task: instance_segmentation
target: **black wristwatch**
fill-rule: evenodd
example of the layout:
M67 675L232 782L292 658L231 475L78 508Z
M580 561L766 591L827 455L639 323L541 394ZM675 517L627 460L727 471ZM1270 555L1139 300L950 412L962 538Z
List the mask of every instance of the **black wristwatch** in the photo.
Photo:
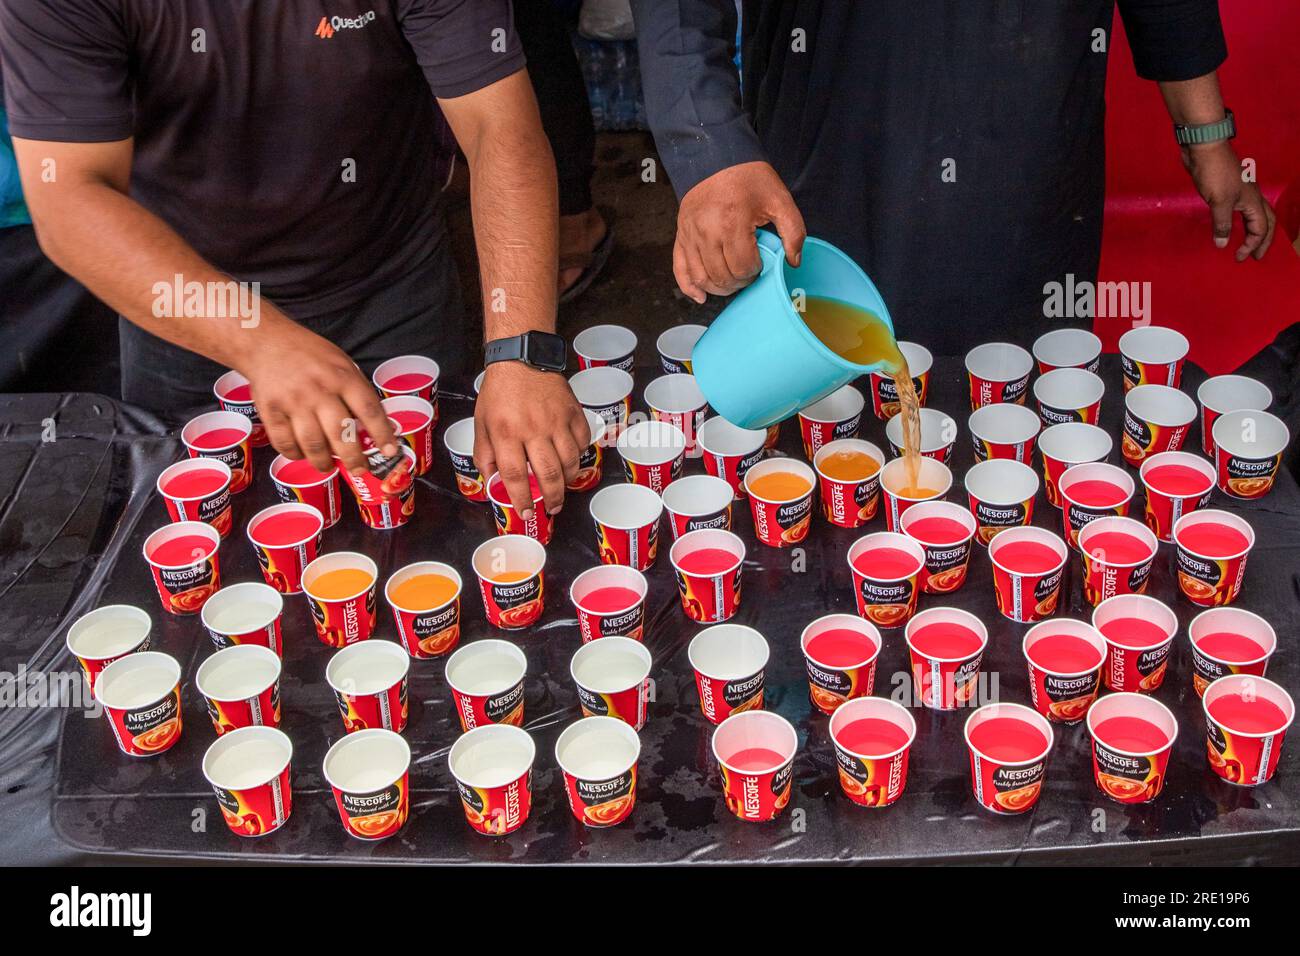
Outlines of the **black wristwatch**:
M521 335L493 340L485 344L485 366L504 361L521 361L534 368L547 371L564 372L567 362L567 346L563 337L552 333L536 331L529 331Z

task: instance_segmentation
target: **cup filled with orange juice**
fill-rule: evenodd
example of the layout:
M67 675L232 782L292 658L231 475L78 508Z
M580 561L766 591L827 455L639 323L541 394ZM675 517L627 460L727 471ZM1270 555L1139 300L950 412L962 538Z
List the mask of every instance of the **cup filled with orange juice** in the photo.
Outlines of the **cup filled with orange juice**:
M376 587L378 568L374 561L366 555L355 552L334 552L316 558L303 570L302 587L307 596L318 638L328 646L338 648L368 639L373 632L376 612Z
M476 548L471 563L479 582L487 619L492 626L507 630L519 630L531 626L540 618L544 607L544 587L543 570L546 560L546 550L536 539L516 534L507 534L485 542Z
M756 536L761 543L774 547L789 547L801 542L806 538L811 525L814 494L817 480L815 472L806 463L784 458L769 458L757 464L746 473L744 484L749 497Z
M1006 529L991 540L988 550L993 569L993 579L997 608L1006 618L1019 623L1032 623L1054 615L1058 607L1063 574L1069 551L1064 541L1051 531L1033 526Z
M385 597L393 612L400 641L410 656L419 659L433 658L448 653L457 645L460 637L460 600L462 581L458 571L443 562L425 561L408 565L391 575L385 586Z
M884 461L884 453L873 443L856 439L841 439L824 444L813 457L813 465L818 477L822 511L828 522L839 527L857 528L874 518L879 506L880 488L879 474Z
M924 565L924 551L916 541L904 535L893 532L875 532L859 539L850 547L847 556L853 580L856 605L859 615L881 628L894 628L904 625L915 610L919 593L919 576Z
M860 391L851 385L845 385L824 398L802 409L798 414L799 423L805 456L811 460L823 444L839 439L858 437L865 400Z
M909 473L909 460L905 457L893 459L882 467L880 477L885 506L886 525L889 532L898 530L900 517L907 509L920 502L943 499L952 486L952 473L946 465L934 459L922 457L916 462L915 474Z

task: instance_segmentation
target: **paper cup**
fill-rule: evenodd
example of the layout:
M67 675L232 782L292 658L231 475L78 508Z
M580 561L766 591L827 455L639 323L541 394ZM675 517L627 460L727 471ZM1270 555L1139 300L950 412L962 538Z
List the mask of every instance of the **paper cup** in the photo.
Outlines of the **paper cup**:
M321 514L326 529L336 524L341 517L340 498L341 493L339 469L336 465L327 473L318 472L307 463L294 462L280 454L272 461L269 471L279 499L282 503L300 503L312 506ZM292 473L299 469L309 473L298 477Z
M570 587L570 598L576 609L580 635L584 644L601 638L617 636L639 641L644 640L645 606L648 586L644 575L636 569L618 565L606 565L586 570L576 577ZM608 591L613 595L623 591L629 592L625 600L615 604L595 601L602 591Z
M239 372L232 370L220 376L214 383L213 392L222 411L239 414L249 419L251 425L250 442L251 447L264 447L271 444L266 430L261 421L251 394L251 388L248 379Z
M1022 642L1022 650L1028 665L1031 699L1034 709L1051 721L1066 724L1075 724L1082 720L1096 699L1101 685L1101 672L1107 658L1108 646L1101 634L1088 623L1069 618L1036 623L1026 632ZM1082 648L1085 644L1093 654L1085 667L1083 660L1070 657L1070 665L1051 657L1052 640L1070 639L1080 658L1084 655Z
M458 490L463 497L472 502L484 502L488 500L485 481L473 462L474 432L474 419L470 417L458 421L448 426L444 433L443 440L449 455Z
M590 716L576 721L564 730L556 742L555 759L561 770L570 809L576 819L588 827L601 828L617 825L629 817L635 805L638 761L641 747L637 733L624 722L606 717Z
M793 778L792 765L798 744L797 735L788 721L776 714L764 711L735 714L717 727L712 737L712 750L721 770L723 793L728 809L745 822L765 822L773 819L789 804ZM769 756L766 761L757 758Z
M205 701L210 719L218 736L243 727L254 726L279 727L281 713L280 690L281 658L268 648L251 644L233 646L217 651L203 662L196 673L195 684Z
M906 361L920 405L924 406L928 397L928 384L934 357L928 349L912 342L900 341L897 346ZM888 420L901 412L896 383L892 377L873 371L869 376L870 391L874 415L879 419Z
M164 610L169 614L186 615L198 613L204 604L220 587L219 549L220 533L208 523L188 521L173 523L155 531L146 538L143 547L144 558L150 568L156 589ZM170 554L175 549L185 550L184 557L180 553Z
M1282 687L1266 678L1252 675L1239 674L1221 678L1207 688L1201 700L1207 720L1207 753L1211 770L1223 780L1238 786L1254 786L1271 780L1279 761L1286 733L1295 716L1295 704L1290 694ZM1266 726L1245 722L1245 715L1237 713L1230 705L1252 704L1257 701L1271 705L1277 718Z
M229 467L221 461L203 458L190 458L169 466L160 473L156 486L165 503L170 518L173 522L199 521L211 524L224 539L232 528L232 514L230 490L231 474ZM181 486L185 481L194 481L196 476L211 474L212 482L208 489L196 494L187 494Z
M1028 526L1005 530L989 543L988 553L993 567L993 582L997 608L1003 616L1018 623L1033 623L1053 616L1058 608L1063 574L1069 550L1060 537L1043 528ZM1023 542L1044 546L1057 554L1058 562L1053 566L1027 570L1010 557L1015 553L1004 550Z
M578 333L573 340L573 349L580 369L609 366L631 373L634 363L638 336L632 331L622 326L605 324L593 326Z
M522 726L524 717L524 678L527 667L526 657L518 647L506 640L484 639L462 646L448 659L445 672L448 685L451 689L462 731L492 724Z
M669 526L674 540L691 531L710 528L731 531L733 490L727 480L707 474L681 477L664 490L662 497L663 506L669 517Z
M1163 790L1171 751L1178 732L1177 720L1167 707L1152 697L1131 693L1116 693L1098 700L1087 715L1087 726L1091 738L1095 782L1104 795L1122 804L1139 804L1154 800ZM1131 721L1141 721L1152 729L1150 742L1132 736ZM1163 738L1163 744L1155 740L1157 736Z
M1079 535L1079 546L1084 568L1083 592L1086 600L1094 607L1102 601L1119 594L1141 594L1145 592L1159 544L1155 534L1143 523L1130 518L1110 516L1097 519L1082 529ZM1121 534L1144 548L1144 556L1128 561L1127 556L1108 553L1105 547L1105 535Z
M909 508L900 519L900 532L917 541L924 549L924 566L920 574L919 583L922 593L938 594L956 592L964 583L967 576L974 537L978 528L975 517L969 509L953 502L935 501L922 503ZM952 522L962 530L960 534L938 535L928 530L928 519L941 519Z
M964 727L964 735L970 756L972 789L977 802L986 809L998 814L1016 814L1026 812L1037 803L1045 778L1046 763L1054 741L1054 733L1050 722L1030 708L1015 703L992 703L979 708L970 715ZM1047 742L1040 752L1024 760L1000 760L976 746L972 739L979 727L1001 719L1012 719L1039 732Z
M592 411L584 409L584 415L588 423L590 438L589 443L580 454L578 472L573 481L566 484L566 490L572 492L585 492L599 485L602 478L603 446L607 427L604 419Z
M254 551L265 582L281 594L296 594L301 592L303 571L320 553L324 523L320 511L313 506L299 503L291 503L270 506L258 512L248 523L246 533ZM304 531L294 541L269 533L276 522L286 518L302 524Z
M706 628L698 633L688 645L688 659L694 671L701 709L704 716L710 723L719 724L733 714L763 709L765 670L770 654L768 643L758 631L743 625L725 624Z
M98 675L94 685L94 696L103 708L121 753L134 757L152 756L169 750L181 738L182 720L180 685L181 666L172 656L154 651L136 651L108 664Z
M615 718L625 722L639 732L647 720L650 688L649 674L652 663L651 654L644 644L629 638L615 636L583 644L571 658L570 673L576 687L582 714L587 717L598 716Z
M926 493L916 494L909 492L906 458L896 458L885 464L879 473L885 509L886 526L889 531L897 531L901 517L907 509L925 501L941 500L945 498L952 485L952 474L948 467L938 460L922 457L918 471L918 490Z
M924 407L920 411L921 435L921 455L944 463L948 463L958 432L956 420L940 410ZM886 422L885 433L891 457L896 458L904 454L903 418L899 416L895 416Z
M856 805L869 807L885 807L897 801L905 789L910 747L915 738L916 722L908 710L894 701L878 698L863 697L847 702L836 710L829 723L829 732L834 745L840 786L846 797ZM854 746L845 731L855 723L868 720L885 722L898 729L905 742L895 748Z
M1138 693L1151 693L1160 686L1167 670L1169 652L1178 627L1177 619L1172 610L1157 599L1145 595L1120 594L1101 602L1092 613L1092 625L1105 637L1108 648L1107 662L1103 670L1103 680L1108 690ZM1150 639L1140 639L1140 635L1128 635L1115 623L1135 619L1157 627Z
M284 602L281 593L264 583L244 582L222 587L205 603L199 617L217 650L233 646L250 645L265 647L279 656L283 655L281 620Z
M988 630L981 620L968 612L954 608L936 607L919 612L910 619L904 632L916 694L923 707L939 710L950 710L967 705L975 699L982 658L988 643ZM937 654L920 643L918 633L933 625L961 627L978 639L978 647L971 652L958 655Z
M1282 420L1266 412L1251 410L1239 410L1223 414L1214 422L1212 434L1214 444L1218 487L1233 498L1254 499L1264 497L1272 488L1290 438L1289 430Z
M376 586L378 578L378 567L368 556L355 552L333 552L316 558L303 570L301 587L306 594L318 638L329 647L340 648L368 639L374 631L376 611ZM369 584L353 593L341 596L333 592L321 593L316 584L327 573L346 569L364 572L369 578Z
M707 402L693 375L680 373L656 378L645 389L644 398L654 420L668 423L678 428L686 438L686 454L690 457L698 457L697 438L699 430L709 413Z
M1149 456L1143 463L1139 472L1145 491L1144 517L1146 524L1161 542L1172 541L1173 527L1183 515L1208 506L1215 486L1216 474L1213 465L1198 456L1185 452L1167 452ZM1192 484L1175 486L1168 484L1159 470L1165 466L1176 466L1185 473Z
M813 457L813 463L817 476L823 515L830 524L840 527L854 528L861 527L875 516L879 508L880 490L880 470L885 462L885 456L879 447L870 442L854 439L841 439L824 444ZM827 459L842 453L861 454L875 462L875 471L864 478L849 479L833 477L825 470Z
M965 357L965 365L968 375L971 409L975 410L990 404L1005 403L1024 404L1029 378L1034 363L1030 353L1015 345L1007 343L988 343L972 349Z
M408 681L410 657L399 645L386 640L372 640L345 647L331 657L325 671L326 681L334 692L346 734L374 727L400 733L405 729L409 714Z
M1097 424L1101 402L1105 389L1102 379L1092 372L1079 368L1062 368L1043 373L1034 383L1033 390L1041 420L1045 426L1073 422Z
M1216 452L1212 434L1213 425L1219 416L1228 412L1253 409L1266 410L1273 402L1272 392L1266 385L1249 377L1237 375L1221 375L1206 379L1197 390L1197 399L1200 406L1200 417L1202 449L1207 457L1214 459Z
M711 475L725 480L732 488L736 498L744 497L743 480L747 471L762 459L767 432L763 430L742 429L715 415L701 426L697 444L702 451L706 471Z
M323 774L331 788L344 830L352 837L368 841L384 839L398 832L409 817L409 767L411 759L410 747L400 735L384 729L367 729L345 736L330 747L324 759Z
M1162 385L1139 385L1129 391L1125 397L1125 413L1122 442L1122 453L1129 464L1137 468L1147 456L1163 452L1180 450L1197 412L1196 405L1190 397L1175 388Z
M811 460L822 445L834 440L857 437L866 400L853 385L845 385L797 413L805 457Z
M895 628L904 625L915 611L919 592L919 578L924 565L924 549L913 539L897 532L875 532L858 539L849 549L847 556L853 582L856 606L859 616L882 628ZM892 568L875 568L870 557L872 551L902 552L911 560L908 573L894 574Z
M399 445L402 462L389 471L379 474L368 471L360 475L340 471L356 501L363 524L374 530L389 530L404 526L414 514L416 498L414 476L416 456L412 449L404 445ZM370 441L366 435L362 441L363 450Z
M1102 462L1094 462L1070 466L1057 481L1057 489L1062 501L1062 530L1072 548L1077 546L1079 532L1090 522L1106 516L1128 517L1136 485L1131 475L1120 467ZM1103 485L1113 486L1113 494L1107 499L1093 493Z
M526 519L514 506L505 484L499 473L494 473L487 482L487 493L492 509L496 530L499 535L522 535L536 540L543 545L549 544L554 532L554 516L547 512L540 485L530 468L528 472L528 480L531 497L532 516Z
M492 626L506 630L520 630L530 627L540 619L544 609L544 568L546 560L546 549L534 539L519 535L504 535L483 543L472 553L471 564L478 578L487 620Z
M1057 369L1072 368L1084 369L1095 374L1099 366L1102 349L1102 341L1090 331L1074 328L1060 328L1041 335L1033 344L1032 354L1037 362L1039 373L1044 374Z
M605 366L579 371L569 379L570 387L578 401L583 407L600 415L611 429L617 429L628 421L631 410L630 399L634 384L632 375L621 369Z
M482 370L478 372L473 380L472 386L475 397L479 395L486 375L486 370Z
M385 583L384 596L393 613L399 640L402 646L413 659L429 659L447 654L457 646L460 636L462 578L456 569L442 562L424 561L408 565L393 573ZM401 605L393 596L400 585L413 578L430 574L441 575L454 583L454 593L451 598L433 607L410 607Z
M628 483L642 485L659 494L673 481L681 476L688 441L681 429L665 421L650 420L633 424L622 430L615 444L623 464L624 477Z
M589 507L597 532L597 551L602 564L623 565L642 571L652 567L657 557L659 520L663 510L663 502L657 493L649 487L637 483L604 487L592 497Z
M1173 536L1176 547L1176 566L1180 591L1194 604L1204 607L1232 604L1239 595L1244 579L1248 555L1253 548L1256 538L1252 527L1244 518L1226 511L1203 509L1183 516L1174 527ZM1229 553L1208 554L1187 543L1186 536L1195 526L1203 523L1223 525L1240 533L1245 538L1246 545Z
M222 735L207 749L202 762L203 774L213 789L226 824L235 835L243 837L265 836L282 828L289 818L292 807L290 770L293 748L290 738L278 729L266 727L247 727Z
M408 355L389 359L376 367L372 380L384 398L403 396L414 396L431 403L435 410L434 424L437 420L440 369L438 363L424 356Z
M811 526L814 500L818 479L813 469L806 464L793 459L769 458L749 469L744 480L746 493L749 498L755 535L760 543L773 547L791 547L805 541ZM755 483L766 474L783 473L795 475L806 482L807 490L794 497L780 499L758 494Z
M800 641L809 683L810 700L814 708L825 714L831 714L848 701L873 693L877 658L883 645L883 639L878 629L870 622L852 614L829 614L812 621L802 632ZM817 638L836 632L851 632L860 637L861 651L854 656L846 646L835 657L822 650Z
M1037 495L1040 482L1037 474L1029 465L1007 459L991 459L976 464L966 472L965 483L969 508L977 523L975 540L986 547L996 535L1010 528L1028 525L1032 522L1034 501Z
M1271 624L1260 616L1238 608L1220 607L1205 610L1192 619L1188 629L1193 661L1193 688L1198 696L1203 696L1207 687L1214 681L1233 674L1264 676L1270 659L1277 647L1277 635ZM1225 646L1224 635L1235 638L1235 646ZM1250 651L1251 643L1258 648L1258 652Z
M472 829L484 835L499 836L514 832L524 825L530 812L532 800L531 778L536 749L532 737L516 726L498 724L478 727L463 734L452 746L448 757L450 769L457 784L465 814Z
M404 395L383 399L381 403L385 413L391 420L399 422L395 431L400 441L416 453L415 473L418 476L426 474L433 465L433 430L437 415L436 410L431 403L414 395Z
M702 623L720 623L734 616L741 599L741 570L746 552L743 540L730 532L719 529L702 529L687 533L674 542L669 555L675 574L683 610L689 619ZM720 563L697 569L690 556L712 551L728 552L735 563Z
M1037 442L1041 457L1044 477L1044 489L1047 500L1053 507L1062 508L1062 502L1058 486L1061 477L1068 468L1078 464L1102 462L1109 456L1113 446L1113 441L1108 433L1096 426L1082 423L1066 423L1048 427L1041 432Z
M983 406L972 413L968 421L975 461L980 462L992 459L1007 459L1027 464L1031 461L1036 439L1042 427L1042 421L1033 411L1023 406L1011 402Z
M149 650L152 624L150 616L142 609L129 605L107 605L83 615L73 623L66 636L66 646L82 667L89 689L93 693L98 675L111 663L133 653Z
M180 437L191 458L204 458L219 461L226 465L231 473L230 494L237 494L247 489L252 482L251 459L251 445L252 425L248 418L236 412L219 411L202 414L190 420L181 430Z
M1157 384L1177 389L1180 383L1183 364L1189 349L1189 342L1181 333L1166 327L1145 326L1129 330L1120 337L1118 344L1120 352L1125 391L1146 384Z
M694 324L688 324L669 328L659 335L656 344L664 374L692 373L691 356L696 343L706 330L706 326Z

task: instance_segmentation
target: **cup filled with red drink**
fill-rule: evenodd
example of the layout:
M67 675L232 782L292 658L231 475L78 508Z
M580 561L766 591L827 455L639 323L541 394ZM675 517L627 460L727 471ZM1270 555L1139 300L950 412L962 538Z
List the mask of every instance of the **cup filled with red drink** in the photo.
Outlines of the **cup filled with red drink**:
M1058 488L1058 482L1068 468L1085 463L1104 462L1112 450L1113 442L1109 434L1097 426L1075 422L1050 426L1043 430L1038 437L1038 447L1041 455L1044 480L1044 489L1047 500L1054 507L1061 508L1063 504Z
M631 424L622 430L615 444L622 462L624 475L627 482L644 486L659 494L673 481L680 477L684 463L684 457L688 442L682 430L667 421L650 420Z
M457 785L466 817L472 829L484 835L499 836L514 832L524 825L532 807L532 771L536 750L532 737L519 727L507 724L491 724L477 727L464 733L452 746L448 758L450 769Z
M98 675L111 663L132 653L149 650L152 622L147 612L132 605L105 605L81 616L69 629L66 639L66 646L82 667L89 689L93 692Z
M1218 679L1208 686L1201 700L1207 720L1207 753L1211 770L1223 780L1238 786L1253 786L1267 782L1273 775L1279 762L1286 733L1295 716L1295 702L1284 688L1265 677L1247 674L1234 674Z
M879 508L880 486L879 472L885 461L884 453L873 443L857 439L841 439L824 444L813 457L813 465L817 475L823 515L829 523L840 527L857 528L873 519Z
M583 716L606 716L624 721L639 731L647 720L650 689L651 654L643 643L626 637L613 636L581 645L571 659L570 672L576 688Z
M1129 692L1106 695L1097 701L1087 715L1087 727L1091 738L1095 782L1103 794L1120 803L1137 804L1149 802L1159 796L1165 783L1170 755L1178 730L1177 720L1169 709L1153 697Z
M631 396L634 386L633 376L626 371L608 365L579 371L569 379L570 387L581 406L600 415L611 429L617 431L628 421L631 409Z
M362 435L361 444L369 462L369 469L359 475L341 471L354 496L361 519L367 527L378 530L388 530L404 526L414 514L415 506L414 472L416 460L415 452L407 445L399 445L399 453L390 459L385 459L374 446L368 435Z
M295 594L301 592L303 571L320 553L322 534L324 525L321 513L314 506L300 503L272 505L260 511L249 521L246 531L267 584L282 594Z
M317 557L302 571L301 586L306 595L318 638L329 647L340 648L368 639L374 630L376 611L376 586L379 568L369 556L355 552L334 552Z
M675 481L665 489L661 497L663 506L668 515L673 541L690 531L713 528L731 531L734 493L730 485L723 479L709 474L684 476Z
M623 484L604 487L592 497L589 507L597 531L597 553L602 563L610 565L624 565L642 572L652 567L657 557L659 524L664 505L658 493L646 486L637 484Z
M404 732L409 716L408 680L411 657L400 646L390 641L375 639L352 644L343 648L331 657L325 671L326 680L334 693L346 734L373 728L380 728L398 733Z
M437 362L424 356L408 355L386 360L377 367L372 377L373 382L384 398L403 396L414 396L430 403L434 409L434 424L437 420L440 368Z
M576 609L580 633L583 643L606 637L619 636L639 641L644 639L645 603L648 587L645 577L638 569L620 565L604 565L585 570L575 578L570 587L570 598Z
M1214 423L1212 432L1218 487L1231 497L1250 500L1263 497L1272 489L1283 455L1290 442L1290 431L1281 419L1266 412L1253 410L1240 410L1222 414Z
M146 538L143 547L143 555L149 567L164 610L169 614L184 615L198 613L204 604L220 587L219 549L220 533L210 524L196 521L174 522L155 531Z
M1107 661L1103 671L1104 686L1113 691L1151 693L1160 686L1166 674L1172 641L1178 629L1178 621L1173 611L1161 601L1146 595L1120 594L1102 601L1094 610L1091 623L1105 638L1108 648Z
M1054 742L1054 733L1050 722L1031 708L1012 703L993 703L982 706L972 713L965 723L964 734L969 753L973 792L978 804L997 814L1018 814L1029 810L1038 800L1044 783L1047 760Z
M499 536L478 546L472 555L471 564L478 578L487 620L492 626L507 630L522 630L539 621L544 609L544 568L546 560L546 549L533 538L512 534Z
M1033 390L1040 418L1045 426L1071 422L1096 424L1105 387L1100 377L1093 372L1080 368L1060 368L1043 373L1034 383Z
M1197 390L1197 398L1200 408L1201 439L1203 453L1212 460L1215 456L1215 446L1212 433L1213 426L1218 417L1229 412L1254 409L1267 410L1273 401L1273 395L1269 387L1251 377L1230 374L1212 377L1205 380Z
M1069 551L1064 541L1051 531L1033 526L1007 529L990 542L988 551L993 568L993 579L997 608L1003 616L1018 623L1033 623L1055 615L1059 604L1062 578Z
M921 437L920 454L924 457L933 458L944 463L948 463L958 432L958 427L954 418L937 409L923 407L920 411ZM886 422L885 433L891 457L898 458L904 454L903 418L897 415Z
M899 532L875 532L858 539L849 549L847 556L853 582L856 608L859 616L882 628L896 628L904 625L915 611L920 590L919 581L924 565L925 551L917 541Z
M580 331L573 339L573 349L580 369L608 366L630 372L634 365L637 336L633 331L625 327L611 324L600 324Z
M1259 615L1234 607L1217 607L1202 611L1191 621L1188 630L1193 662L1193 687L1198 696L1203 696L1207 687L1214 681L1232 674L1265 675L1270 658L1277 648L1277 635L1272 625Z
M264 583L243 582L223 587L210 597L201 610L200 619L217 649L241 645L255 645L265 647L279 656L283 655L281 620L284 602L281 593Z
M698 445L702 452L706 471L711 475L725 480L731 487L736 498L745 496L743 481L748 470L762 459L767 435L766 430L741 428L717 415L704 422L698 435Z
M580 454L577 473L574 479L566 484L566 490L573 492L585 492L599 485L603 472L603 447L607 426L603 418L588 409L583 409L589 430L589 441ZM472 456L470 462L472 468Z
M968 505L977 525L975 540L985 547L999 534L1011 528L1029 525L1033 517L1033 507L1040 483L1037 473L1029 465L1007 459L990 459L976 464L968 470L965 477Z
M797 734L789 722L775 713L762 710L735 714L719 725L713 734L712 749L721 771L723 792L727 807L734 815L746 822L766 822L775 818L789 804L793 779L793 761L798 745Z
M937 460L923 457L919 460L914 481L909 473L907 458L896 458L885 464L880 471L880 480L885 508L886 526L889 531L897 531L901 515L909 508L921 502L943 499L951 488L952 474L948 467Z
M213 391L221 410L239 414L249 419L251 425L250 442L251 447L263 447L271 444L265 428L261 421L251 393L251 385L246 377L237 371L231 370L220 376L214 384Z
M905 789L910 747L916 735L916 721L906 708L892 700L870 697L859 697L847 702L836 710L829 723L829 731L835 750L839 782L842 790L850 801L860 806L885 807L897 801Z
M341 518L340 499L340 477L337 465L328 472L320 472L307 460L291 460L280 454L272 462L269 471L279 499L282 503L300 503L310 505L320 511L326 529L332 527Z
M204 699L215 732L219 735L247 726L279 726L281 714L280 692L281 658L269 648L252 644L230 646L216 652L199 665L194 684Z
M1074 724L1082 720L1096 699L1101 685L1101 671L1108 652L1106 641L1094 627L1083 621L1068 619L1055 619L1034 624L1026 633L1022 642L1022 649L1028 665L1032 706L1051 721L1066 724Z
M229 467L217 459L191 458L170 465L161 472L157 481L157 489L163 498L172 521L200 521L212 525L224 539L232 528L232 514L230 490L231 474Z
M1118 341L1125 392L1146 384L1157 384L1175 389L1180 385L1182 368L1190 347L1186 337L1174 329L1149 325L1132 329L1122 335Z
M800 641L808 677L811 704L822 713L831 714L845 702L872 694L875 678L876 660L884 643L879 631L871 622L855 615L836 613L823 616L810 623L802 633Z
M703 623L717 623L728 620L735 614L741 598L741 570L746 553L743 541L733 533L719 529L702 529L685 533L672 546L669 555L675 574L683 609L689 619Z
M433 465L433 430L436 418L436 411L431 403L415 395L400 395L382 400L381 404L387 417L396 424L395 431L399 440L414 451L416 456L414 473L418 476L426 474Z
M1136 386L1125 395L1125 412L1121 445L1124 458L1131 466L1138 467L1147 456L1163 452L1180 450L1197 413L1196 404L1188 395L1173 387L1152 384Z
M1159 544L1154 533L1143 523L1127 517L1106 516L1091 522L1080 531L1078 541L1084 569L1083 592L1086 600L1094 607L1102 601L1119 594L1145 592Z
M1031 350L1042 375L1055 369L1078 368L1095 373L1099 367L1102 343L1098 337L1088 330L1076 328L1058 328L1036 338Z
M527 477L531 501L528 507L531 513L526 519L523 512L514 506L504 480L498 472L489 477L486 487L498 535L520 535L535 539L543 545L548 544L553 536L554 518L546 509L540 484L530 468Z
M997 342L980 345L968 352L965 358L965 366L968 374L971 410L975 410L991 404L1006 403L1023 404L1028 390L1029 377L1035 363L1029 352L1014 344Z
M1219 606L1232 603L1239 595L1245 575L1247 558L1255 542L1255 534L1250 524L1239 515L1216 509L1202 509L1185 515L1174 525L1173 536L1177 551L1176 560L1179 589L1192 603L1202 606Z
M687 324L666 329L656 340L656 347L665 375L692 371L691 358L694 346L707 327L699 324Z
M1007 459L1027 464L1031 461L1036 440L1043 427L1043 421L1031 409L1012 403L982 406L970 414L968 422L975 462L980 462L992 459Z
M637 733L625 722L606 717L590 716L572 723L562 732L556 742L555 757L562 774L569 806L575 818L586 827L601 828L617 825L627 819L634 809L637 783L637 768L641 747Z
M654 420L668 423L678 428L686 438L685 454L689 457L698 457L697 444L698 433L709 412L707 402L693 375L680 373L658 377L650 382L645 389L644 398Z
M224 821L234 834L241 837L257 837L267 835L283 828L292 811L291 764L293 752L292 741L282 730L269 727L245 727L220 736L206 751L202 761L202 772L215 793Z
M931 709L950 710L971 704L977 692L980 667L988 639L987 627L975 616L961 609L938 607L918 612L908 623L904 634L916 693L921 705Z
M459 571L447 564L433 560L410 564L393 573L385 584L384 595L393 613L400 643L410 656L417 659L428 659L448 653L458 644L461 633L460 625L462 581Z
M524 717L524 679L527 667L527 660L522 650L512 643L497 639L483 639L461 646L448 659L445 672L462 730L467 731L489 724L503 724L522 726Z
M913 381L913 387L921 406L925 406L928 396L928 384L933 362L933 354L922 345L900 340L897 345L906 362ZM874 370L869 376L869 385L874 415L879 419L887 420L899 414L901 407L896 384L892 377Z
M1057 486L1062 502L1062 518L1063 532L1071 547L1078 547L1078 533L1090 522L1102 517L1113 516L1128 517L1136 487L1134 479L1123 468L1103 462L1092 462L1070 466L1058 479Z
M104 667L95 681L94 696L103 708L118 746L123 754L134 757L152 756L168 750L178 742L182 731L182 719L180 685L181 667L174 657L155 651L138 651L122 657Z
M409 787L410 746L399 734L380 728L372 728L347 735L334 743L325 755L322 772L331 789L342 824L349 836L366 841L382 840L397 833L408 819L410 798Z
M750 503L755 533L760 543L773 547L791 547L805 540L811 527L817 476L809 465L790 458L769 458L756 464L746 472L744 484Z
M1139 475L1145 489L1145 522L1160 542L1172 541L1173 527L1183 515L1209 505L1216 480L1215 468L1208 462L1196 455L1182 451L1160 453L1148 457L1141 466Z
M798 416L801 436L805 457L810 461L823 444L840 439L858 437L865 400L861 392L852 385L844 385L823 398L800 410Z
M956 591L964 584L968 573L969 561L977 528L976 520L971 510L953 502L933 501L918 504L908 509L900 519L900 531L920 544L924 550L924 562L919 581L922 593L938 594Z
M217 411L202 414L192 419L182 428L180 437L190 457L210 459L222 462L231 471L230 494L237 494L247 489L252 482L251 457L251 444L252 426L248 418L236 412Z
M458 490L465 499L474 502L488 502L486 482L474 463L473 457L474 439L474 419L470 417L453 422L444 432L443 441L449 455Z
M768 643L758 631L744 625L724 624L705 628L694 637L688 646L688 659L693 669L702 713L710 723L720 723L732 714L762 708L763 704L766 665L770 654Z

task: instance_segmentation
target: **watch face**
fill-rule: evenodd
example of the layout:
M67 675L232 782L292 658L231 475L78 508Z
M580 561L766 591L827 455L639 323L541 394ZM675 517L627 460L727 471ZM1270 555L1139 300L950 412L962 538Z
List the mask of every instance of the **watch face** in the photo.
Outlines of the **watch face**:
M565 370L567 351L563 337L548 333L533 332L528 335L527 344L527 359L529 364L543 368L559 371Z

